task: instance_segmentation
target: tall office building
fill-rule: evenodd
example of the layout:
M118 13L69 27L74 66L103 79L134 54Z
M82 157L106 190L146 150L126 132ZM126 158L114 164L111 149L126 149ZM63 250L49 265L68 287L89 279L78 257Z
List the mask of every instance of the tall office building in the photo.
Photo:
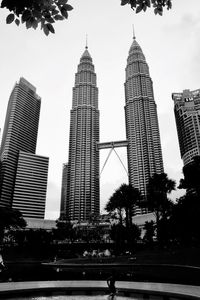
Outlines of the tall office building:
M12 207L16 209L20 210L24 218L44 219L45 215L46 193L47 187L48 167L49 159L46 157L40 156L22 151L19 151L17 168L16 172L14 190L12 203Z
M91 214L99 214L99 152L96 145L99 140L99 121L98 98L98 89L96 85L96 76L91 56L86 45L86 49L81 57L77 72L75 76L75 85L73 89L73 94L70 124L69 153L68 169L67 198L66 209L67 217L71 220L87 220Z
M34 184L32 180L36 174L35 181L39 180L42 184L46 185L45 180L47 181L47 176L41 177L44 175L43 170L41 176L39 174L42 163L38 157L34 157L36 146L40 111L41 99L36 93L36 88L23 78L20 78L20 82L16 83L12 91L8 104L1 145L0 154L1 169L0 192L0 206L12 206L20 209L25 206L24 202L33 201L35 192ZM30 206L39 205L45 201L46 196L41 192L35 204L30 204ZM32 170L31 181L28 174L30 170ZM45 174L47 174L47 166L45 163ZM29 194L29 198L25 197Z
M151 176L155 173L163 173L163 164L159 128L157 113L157 108L154 99L153 86L146 60L141 48L134 37L128 56L126 70L125 93L125 111L126 133L128 144L127 150L128 160L129 183L134 187L139 189L143 196L143 200L146 200L147 192L147 185Z
M184 166L191 162L193 157L200 154L200 89L192 91L184 89L182 93L173 93L172 98L174 102L174 112L175 116L179 142L181 157L183 160Z
M61 193L60 212L60 219L62 219L66 217L66 208L67 192L67 182L68 170L68 166L65 162L65 164L63 164L62 175Z

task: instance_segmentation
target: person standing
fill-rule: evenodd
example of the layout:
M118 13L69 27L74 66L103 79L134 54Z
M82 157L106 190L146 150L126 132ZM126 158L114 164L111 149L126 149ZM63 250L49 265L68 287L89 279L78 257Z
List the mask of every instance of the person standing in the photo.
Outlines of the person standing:
M115 275L114 273L107 279L107 283L109 290L110 293L109 298L110 300L114 300L115 299L116 291L115 283L116 279L115 280Z
M1 280L3 280L5 267L3 259L1 252L0 253L0 276Z

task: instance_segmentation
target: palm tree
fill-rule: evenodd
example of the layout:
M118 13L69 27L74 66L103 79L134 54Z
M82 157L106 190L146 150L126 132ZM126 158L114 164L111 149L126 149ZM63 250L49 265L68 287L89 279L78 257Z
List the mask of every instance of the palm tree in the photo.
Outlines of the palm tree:
M132 224L133 207L140 199L140 192L136 189L131 186L132 185L122 184L113 194L106 205L105 210L118 217L119 223L112 226L111 234L119 251L121 249L124 247L130 250L135 242L140 236L140 231L136 225Z
M176 189L175 188L176 182L173 180L168 178L168 176L166 173L156 174L155 174L150 178L149 183L147 188L148 192L148 201L147 206L148 204L149 209L155 212L156 218L157 234L158 232L158 228L159 222L161 218L166 218L170 210L171 205L172 207L172 202L168 199L167 195L171 193L171 191Z
M123 217L125 214L125 218L126 226L127 228L131 226L132 222L133 210L133 206L138 202L140 198L140 191L134 188L131 185L123 184L113 193L105 207L106 211L113 213L117 213L120 224L124 223L123 222Z
M105 207L105 210L109 213L111 213L114 217L115 218L119 220L120 225L123 225L123 202L120 194L119 194L118 190L116 190L109 199Z
M138 189L132 187L132 185L122 184L118 190L121 195L124 209L126 214L126 226L127 228L131 226L132 225L133 207L140 199L140 193Z

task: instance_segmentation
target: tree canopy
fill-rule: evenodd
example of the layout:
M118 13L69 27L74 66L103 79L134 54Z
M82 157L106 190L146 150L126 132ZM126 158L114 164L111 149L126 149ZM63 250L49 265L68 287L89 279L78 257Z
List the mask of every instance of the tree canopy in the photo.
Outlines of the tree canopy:
M136 242L140 238L141 232L137 225L133 224L132 220L133 214L133 207L140 201L141 195L138 189L134 188L132 185L122 184L112 195L106 205L105 210L110 213L112 218L117 219L118 222L112 225L111 232L111 237L115 242L119 252L121 248L125 247L125 242L128 249L132 249Z
M14 23L18 26L24 23L27 29L32 28L37 29L39 24L46 35L50 33L55 33L54 25L53 24L57 21L68 19L68 12L74 8L68 3L68 0L5 0L1 0L1 8L6 8L11 12L7 15L6 22L8 24ZM121 0L121 5L123 6L129 4L133 10L137 13L144 11L152 6L155 14L162 15L164 8L171 9L172 5L172 0Z
M137 204L140 199L140 191L134 188L130 185L124 184L122 184L112 195L106 205L105 210L110 213L111 213L118 219L121 224L122 225L124 217L125 216L126 227L130 226L132 224L132 220L133 206Z
M20 211L19 210L7 207L0 207L0 243L2 242L4 235L4 233L5 229L16 228L23 228L27 226L26 222L23 217Z
M170 194L174 189L175 191L175 186L176 184L174 180L168 178L168 176L165 172L160 174L155 174L150 178L148 186L148 200L147 205L149 206L150 210L154 211L156 215L157 221L159 221L160 217L164 217L168 211L169 210L170 202L168 198L167 199L167 194Z
M172 225L174 238L181 244L190 245L193 243L200 243L200 221L199 217L200 213L200 203L199 198L197 194L189 193L185 193L187 194L183 196L178 199L177 203L174 207L171 218Z
M167 221L168 216L169 216L172 209L173 204L171 200L168 199L167 195L171 193L175 188L176 184L174 180L168 178L168 176L165 172L160 174L155 174L150 178L148 186L148 199L147 204L150 210L154 212L156 217L156 219L157 239L160 240L160 234L161 230Z
M13 21L19 27L20 23L25 24L27 29L32 28L36 29L40 23L42 29L47 36L50 32L55 34L55 30L52 24L58 21L63 20L68 18L68 12L74 8L69 4L68 5L68 0L10 0L2 0L1 4L1 8L7 8L11 13L7 16L6 21L7 24L11 24Z
M152 6L153 6L154 10L154 13L157 14L162 15L163 13L163 9L165 6L168 10L172 8L172 0L121 0L121 5L124 5L129 4L133 10L137 13L141 12L142 11L146 12L145 11Z
M52 230L54 235L55 240L56 239L63 240L68 239L73 240L74 233L73 226L69 220L58 220L60 219L56 220L56 226L57 228Z
M181 188L195 191L200 197L200 183L199 179L200 175L200 155L199 157L198 155L193 157L191 162L187 164L183 167L183 171L184 179L181 179L180 182L179 188Z

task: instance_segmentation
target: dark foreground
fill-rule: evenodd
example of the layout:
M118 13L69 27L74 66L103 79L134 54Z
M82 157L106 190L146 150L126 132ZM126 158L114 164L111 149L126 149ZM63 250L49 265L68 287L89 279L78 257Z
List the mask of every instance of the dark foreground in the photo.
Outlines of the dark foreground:
M31 257L9 257L5 260L6 264L6 270L0 274L0 280L3 281L13 280L11 281L60 280L106 280L113 270L115 270L117 280L123 281L152 282L163 282L178 284L200 285L200 248L191 248L189 249L182 249L170 251L164 250L141 251L132 256L121 256L104 258L81 258L63 259L59 258L53 262L53 258L48 260Z

